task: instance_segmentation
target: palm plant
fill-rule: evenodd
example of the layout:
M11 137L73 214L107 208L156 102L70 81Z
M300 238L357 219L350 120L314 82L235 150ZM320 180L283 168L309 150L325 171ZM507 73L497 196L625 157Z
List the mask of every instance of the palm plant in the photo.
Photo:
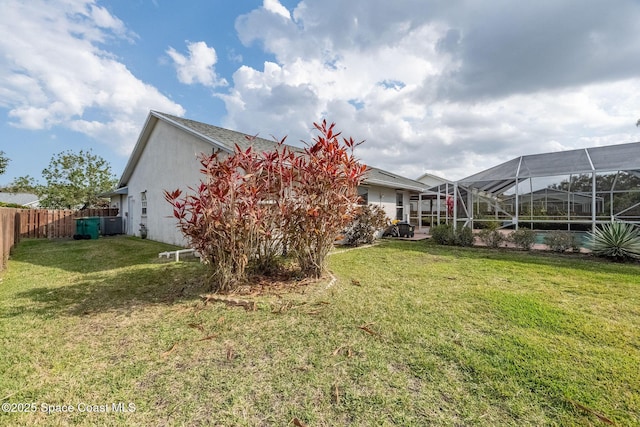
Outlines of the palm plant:
M618 260L625 260L633 258L640 259L640 229L633 224L618 222L613 222L593 231L589 233L591 248L595 255L611 258Z

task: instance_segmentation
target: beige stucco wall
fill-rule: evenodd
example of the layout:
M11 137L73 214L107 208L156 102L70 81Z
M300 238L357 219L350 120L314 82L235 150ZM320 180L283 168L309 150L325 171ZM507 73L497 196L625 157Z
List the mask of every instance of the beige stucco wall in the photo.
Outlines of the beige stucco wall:
M128 195L112 199L112 203L118 203L124 224L126 234L140 236L140 224L145 222L148 232L147 238L179 246L187 246L188 243L177 228L171 205L164 198L164 190L172 191L178 188L186 192L189 186L195 187L202 178L198 156L202 153L210 154L213 149L212 145L159 119L152 131L146 145L128 182ZM380 206L391 220L396 219L396 189L370 185L367 186L369 203ZM404 220L409 212L409 192L403 192ZM147 206L147 218L142 217L142 192L146 192Z
M438 178L439 177L432 176L426 175L428 176L423 176L419 178L418 177L418 181L424 183L428 187L433 187L441 184L445 184L446 180ZM452 185L454 184L449 184Z
M129 227L126 234L140 235L140 223L146 222L148 233L149 239L186 247L187 242L177 228L171 205L164 199L164 190L172 191L178 188L186 192L189 186L195 187L199 183L202 176L198 156L202 153L210 154L213 149L212 145L197 138L162 121L158 121L150 136L134 171L128 182L128 199L123 202L123 212L129 213L126 217ZM146 220L142 216L141 197L146 190L147 214Z
M368 192L368 198L369 204L375 205L381 207L385 212L388 218L392 220L396 219L396 196L397 190L390 188L372 185L367 186ZM407 215L409 212L409 192L404 190L403 195L404 215L403 220L406 220Z

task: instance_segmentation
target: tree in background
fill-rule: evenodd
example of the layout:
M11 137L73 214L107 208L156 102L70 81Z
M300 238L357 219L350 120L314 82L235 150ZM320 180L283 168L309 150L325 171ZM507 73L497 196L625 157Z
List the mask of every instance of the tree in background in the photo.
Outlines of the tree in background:
M10 159L6 157L4 151L0 151L0 175L4 174L9 163Z
M624 210L630 208L634 210L626 212L629 215L637 215L639 211L637 205L640 201L640 177L635 174L625 171L621 171L616 173L602 174L596 175L596 190L601 195L608 195L610 190L615 190L612 197L605 197L604 200L603 212L608 213L613 203L617 211ZM592 178L591 174L572 175L570 179L565 179L558 183L550 185L550 188L569 192L588 194L592 193Z
M86 151L81 150L77 153L66 151L53 156L48 167L41 172L46 184L39 188L40 202L41 207L67 209L97 207L104 206L107 202L97 195L109 191L116 185L117 181L111 170L109 163L100 156L93 154L91 150Z
M13 193L33 193L37 194L41 191L40 186L32 176L27 175L25 176L17 177L9 184L3 187L2 191Z
M597 191L609 191L613 189L618 190L632 190L637 189L640 185L640 177L625 171L621 171L616 173L600 174L596 174L596 187ZM564 179L558 183L555 183L549 186L550 188L565 191L588 193L592 192L592 175L590 174L582 174L572 175L570 179Z

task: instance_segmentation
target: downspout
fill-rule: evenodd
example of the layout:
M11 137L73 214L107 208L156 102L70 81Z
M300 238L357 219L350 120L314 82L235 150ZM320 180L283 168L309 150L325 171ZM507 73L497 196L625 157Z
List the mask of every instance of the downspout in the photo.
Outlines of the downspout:
M169 258L171 258L171 256L175 256L176 263L180 261L180 255L183 254L194 254L197 258L198 256L195 251L195 249L181 249L183 250L170 251L159 253L158 257L160 258L164 257Z

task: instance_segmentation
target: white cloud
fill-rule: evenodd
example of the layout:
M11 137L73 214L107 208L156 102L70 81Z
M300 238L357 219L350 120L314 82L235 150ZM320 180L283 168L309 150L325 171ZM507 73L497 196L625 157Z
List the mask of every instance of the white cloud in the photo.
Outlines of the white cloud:
M263 8L270 12L281 16L287 19L291 19L291 15L288 9L281 4L278 0L263 0Z
M524 7L468 2L455 5L421 0L385 1L304 0L297 4L289 20L282 20L266 4L235 20L239 38L246 45L257 45L277 58L260 69L243 66L234 73L231 91L218 95L227 104L226 126L248 132L290 137L289 142L310 138L311 122L326 117L347 134L367 142L357 150L364 162L414 177L427 171L458 179L520 155L597 145L629 142L638 139L636 124L640 102L640 78L636 77L640 61L640 44L634 34L640 31L640 8L637 3L625 0L619 5L625 12L623 17L605 4L586 11L577 4L532 3Z
M584 7L579 0L517 4L506 2L444 2L433 0L302 0L289 10L280 0L263 0L262 5L235 20L239 40L249 49L229 45L224 51L229 63L256 63L255 51L261 49L269 59L260 66L239 65L229 82L217 71L218 55L210 40L189 43L180 51L169 47L165 59L173 62L179 82L215 88L227 107L224 126L265 137L289 135L289 143L311 139L312 122L325 118L336 123L345 135L367 140L357 153L367 163L414 177L426 171L457 179L523 154L639 140L640 130L634 126L640 114L640 38L640 4L635 0L620 0L614 8L603 2ZM130 149L150 108L181 115L185 110L154 87L138 79L108 48L113 43L133 43L138 37L96 0L0 0L0 107L6 109L13 125L32 130L61 126L107 142L124 152Z
M123 22L119 19L110 14L105 8L93 4L88 5L89 11L89 15L93 20L97 27L113 31L116 34L120 36L127 36L128 32Z
M123 153L130 151L137 137L140 125L151 108L184 115L183 108L160 93L158 89L138 79L103 46L112 39L130 41L136 36L127 30L122 22L92 0L43 1L33 0L28 2L5 0L0 15L0 106L7 108L13 125L29 129L47 129L60 126L86 134L112 146Z
M171 47L166 51L174 62L177 73L178 80L182 83L187 84L192 84L199 83L205 86L211 87L224 86L228 84L224 78L220 78L216 73L214 67L217 62L217 55L214 47L208 47L204 41L198 42L187 42L187 47L189 52L188 57L181 54Z

